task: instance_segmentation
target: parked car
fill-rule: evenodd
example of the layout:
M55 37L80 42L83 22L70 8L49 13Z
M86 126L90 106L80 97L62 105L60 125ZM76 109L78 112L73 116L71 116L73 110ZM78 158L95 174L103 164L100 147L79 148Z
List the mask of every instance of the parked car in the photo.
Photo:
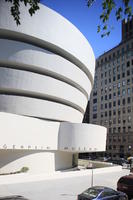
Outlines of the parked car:
M133 174L129 174L129 175L124 176L119 179L117 183L117 190L120 191L125 192L128 196L129 198L133 198Z
M18 195L9 195L11 196L6 196L0 197L0 200L28 200L28 199L22 196Z
M78 200L128 200L128 198L126 194L122 192L114 190L111 188L106 187L102 186L95 186L90 188L89 188L80 194L78 196Z

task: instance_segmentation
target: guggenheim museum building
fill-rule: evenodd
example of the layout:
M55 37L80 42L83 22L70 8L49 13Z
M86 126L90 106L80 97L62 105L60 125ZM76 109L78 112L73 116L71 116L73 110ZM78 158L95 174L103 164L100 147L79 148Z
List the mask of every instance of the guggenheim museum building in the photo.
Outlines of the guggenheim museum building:
M106 128L91 124L83 124L82 121L93 84L93 78L95 66L95 58L91 47L86 39L77 28L61 15L45 6L40 4L40 8L33 17L30 16L26 7L21 4L21 25L17 26L13 18L10 14L10 3L5 2L5 0L0 0L0 173L6 173L20 170L23 167L28 167L30 173L40 173L44 172L49 173L70 168L75 165L75 157L80 152L92 152L105 151L106 141Z

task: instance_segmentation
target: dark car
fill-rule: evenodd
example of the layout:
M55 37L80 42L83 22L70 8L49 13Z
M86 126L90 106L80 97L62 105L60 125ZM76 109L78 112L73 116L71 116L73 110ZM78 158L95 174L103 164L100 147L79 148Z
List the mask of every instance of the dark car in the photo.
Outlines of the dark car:
M95 186L90 188L89 188L82 193L78 195L78 200L128 200L128 198L126 194L125 193L114 190L111 188L106 187L102 186Z
M22 196L18 195L10 195L12 196L8 196L0 197L0 200L28 200L28 199Z
M124 176L119 179L117 183L117 190L120 191L125 192L128 196L130 199L132 197L133 199L133 174L129 174L129 175Z

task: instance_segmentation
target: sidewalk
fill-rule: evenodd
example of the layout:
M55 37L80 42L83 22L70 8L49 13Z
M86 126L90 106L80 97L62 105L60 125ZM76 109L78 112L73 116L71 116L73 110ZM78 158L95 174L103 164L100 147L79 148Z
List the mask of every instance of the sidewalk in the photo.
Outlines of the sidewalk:
M0 178L0 186L4 184L14 184L19 183L32 182L46 180L59 179L73 177L86 176L90 176L92 174L92 170L94 175L98 174L102 174L116 172L122 173L123 171L121 166L110 166L112 167L107 167L94 169L83 169L74 171L72 170L58 171L53 173L47 174L48 173L34 174L26 173L7 175L1 175ZM126 173L129 173L129 170L125 170Z

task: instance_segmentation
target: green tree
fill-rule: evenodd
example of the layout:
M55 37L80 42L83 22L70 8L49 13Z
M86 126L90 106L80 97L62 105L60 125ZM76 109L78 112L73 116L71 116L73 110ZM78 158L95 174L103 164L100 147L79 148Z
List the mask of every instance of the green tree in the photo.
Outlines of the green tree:
M126 17L126 18L130 19L133 13L132 12L131 1L133 4L133 0L87 0L87 6L89 7L91 6L98 1L101 1L102 12L100 15L101 24L97 26L97 32L100 33L101 33L101 37L108 36L110 33L112 28L109 24L109 20L112 13L115 9L115 13L116 19L117 21L122 19ZM20 3L23 3L26 7L28 4L29 8L29 14L32 16L39 8L39 4L40 0L5 0L6 2L10 2L11 4L11 14L16 22L17 25L20 25L21 20L20 17L20 12L19 7L20 9ZM52 0L54 1L56 0Z
M124 18L130 19L132 16L132 10L131 3L133 3L133 1L131 0L101 0L102 14L101 12L100 18L101 24L97 26L97 32L100 33L101 33L101 37L108 36L110 33L112 29L112 28L109 24L109 20L111 15L114 10L115 12L116 21L121 20ZM92 6L94 2L95 4L96 2L96 0L88 0L87 3L88 7Z
M22 3L26 6L29 6L29 9L28 10L30 15L32 16L39 8L39 4L40 0L5 0L6 2L10 2L11 4L11 9L10 7L11 14L13 17L17 25L20 25L20 19L21 21L20 16L20 8L19 10L20 6L20 3Z

